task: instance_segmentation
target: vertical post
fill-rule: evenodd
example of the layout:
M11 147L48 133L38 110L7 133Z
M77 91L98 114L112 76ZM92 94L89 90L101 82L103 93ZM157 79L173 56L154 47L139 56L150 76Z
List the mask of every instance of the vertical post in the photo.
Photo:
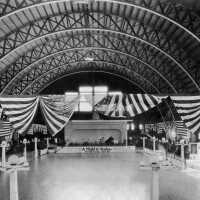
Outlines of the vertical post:
M24 162L27 162L27 147L26 149L27 140L25 139L23 140L24 146Z
M183 166L181 167L185 168L185 162L184 149L184 143L181 143L181 160L183 164Z
M156 149L156 139L154 135L153 140L153 150L155 153Z
M125 145L127 148L128 144L128 132L130 129L130 123L126 122L126 126L125 137Z
M2 141L1 145L2 149L2 167L5 168L6 166L6 150L7 142L6 141Z
M37 138L35 136L34 140L35 144L35 152L34 157L37 158L38 157L38 153L37 142Z
M151 200L159 200L159 170L160 168L158 164L156 163L152 163L152 184L151 188L152 186L151 191Z
M92 114L94 114L94 109L95 101L94 103L95 99L95 95L94 86L94 82L92 84ZM94 77L93 80L94 81ZM93 74L93 76L94 76L94 75Z
M55 144L57 144L57 140L58 141L56 137L54 138Z
M191 143L188 143L189 152L191 152Z
M143 138L143 150L145 150L145 139L147 138L143 137L142 140Z
M47 150L49 147L49 138L47 136L46 141L47 142L46 144L47 146Z
M17 178L18 180L17 173L17 169L14 169L14 170L10 172L10 200L17 200L19 199L18 192L18 182Z
M128 145L128 131L126 131L126 148Z

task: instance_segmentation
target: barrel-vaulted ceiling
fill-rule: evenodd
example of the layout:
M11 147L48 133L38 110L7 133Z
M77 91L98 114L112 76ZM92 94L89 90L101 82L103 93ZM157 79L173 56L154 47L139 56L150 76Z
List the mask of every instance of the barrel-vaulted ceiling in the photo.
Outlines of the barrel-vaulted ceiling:
M197 11L188 7L184 7L180 0L173 1L167 0L48 0L0 0L0 94L37 94L47 85L62 77L82 71L95 71L112 73L122 77L132 82L135 86L148 93L195 93L200 92L200 18ZM89 61L87 58L93 58Z

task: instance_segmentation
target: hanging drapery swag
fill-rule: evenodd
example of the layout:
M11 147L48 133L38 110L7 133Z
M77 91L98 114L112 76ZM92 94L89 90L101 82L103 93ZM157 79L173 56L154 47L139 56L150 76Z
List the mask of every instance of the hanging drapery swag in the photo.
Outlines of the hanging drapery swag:
M0 137L5 136L11 136L13 132L13 128L10 122L6 121L0 120Z
M187 137L189 137L188 130L188 129L183 121L175 121L175 123L176 131L177 135Z
M121 94L117 95L109 95L101 100L95 107L94 109L99 112L107 116L114 117L125 117L124 113L125 111L124 106L122 100L123 97L125 97Z
M13 126L14 129L20 134L24 133L30 126L37 110L39 99L38 97L0 97L0 103L6 116L8 117L8 119Z
M1 107L0 110L0 120L3 112L3 109Z
M184 122L186 126L190 131L190 132L194 134L199 133L200 129L200 96L170 96L170 97L172 100L177 111L181 118Z
M49 130L52 135L56 135L67 123L72 115L75 109L75 108L79 102L79 97L78 97L73 100L69 102L66 102L64 99L64 95L63 97L59 96L60 97L55 96L51 95L53 96L48 96L40 97L40 104L42 112L48 128Z
M52 135L57 134L66 124L69 120L79 102L79 97L77 97L71 101L67 101L63 95L49 95L51 96L33 97L15 97L11 96L5 97L0 97L0 102L1 106L0 111L0 115L4 113L13 127L19 134L26 133L30 126L36 113L40 100L40 104L43 115L49 130ZM115 95L108 95L102 99L99 103L96 104L94 109L98 112L110 117L123 118L133 117L146 111L154 107L160 103L164 99L168 96L160 96L145 94L117 94ZM182 96L170 96L171 99L178 113L191 133L195 134L200 131L200 96Z
M138 114L140 114L154 107L160 103L161 102L161 98L154 95L144 94L118 94L114 95L109 95L103 99L97 104L95 106L95 110L107 116L119 118L120 117L125 118L129 117L133 117Z

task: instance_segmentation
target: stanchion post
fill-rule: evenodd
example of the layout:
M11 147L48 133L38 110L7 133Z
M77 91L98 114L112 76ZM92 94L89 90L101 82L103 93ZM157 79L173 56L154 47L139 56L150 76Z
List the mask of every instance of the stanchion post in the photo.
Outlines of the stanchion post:
M19 199L18 190L18 180L17 169L13 169L15 170L11 171L9 175L10 179L10 200L17 200Z
M34 140L35 146L35 150L34 157L37 158L38 157L38 153L37 142L37 137L35 137Z
M20 158L16 155L12 155L8 158L8 162L6 164L5 168L0 167L0 171L2 171L6 173L9 173L9 177L10 193L10 200L19 200L18 183L18 171L30 170L29 169L28 164L25 162L22 163Z
M153 140L153 150L155 153L156 149L156 139L154 135Z
M46 140L47 150L49 147L49 138L47 136Z
M141 138L143 139L143 151L145 148L145 141L146 137Z
M126 139L125 137L126 143L126 148L128 145L128 131L126 131Z
M182 167L185 168L185 162L184 149L184 143L181 143L181 155Z
M6 166L6 152L7 142L6 141L2 141L1 145L2 151L2 167L5 168Z
M23 140L24 148L24 162L27 162L27 149L26 145L27 143L27 139L25 139Z
M58 141L56 137L54 139L55 143L56 145Z
M151 200L159 200L159 174L160 166L156 163L152 163L152 184L151 188L152 186L151 191Z

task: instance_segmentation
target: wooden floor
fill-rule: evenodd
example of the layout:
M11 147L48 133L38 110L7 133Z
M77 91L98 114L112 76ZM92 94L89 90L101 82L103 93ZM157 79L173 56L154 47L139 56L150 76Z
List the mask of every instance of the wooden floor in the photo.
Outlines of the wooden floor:
M139 163L142 161L148 162L149 158L140 153L109 153L107 154L52 154L38 159L31 162L31 170L27 172L19 172L19 181L20 199L25 200L107 200L150 200L151 171L139 169ZM181 171L175 168L167 171L160 170L160 200L195 200L200 199L200 171L192 170ZM9 200L9 184L8 175L0 173L0 200Z

